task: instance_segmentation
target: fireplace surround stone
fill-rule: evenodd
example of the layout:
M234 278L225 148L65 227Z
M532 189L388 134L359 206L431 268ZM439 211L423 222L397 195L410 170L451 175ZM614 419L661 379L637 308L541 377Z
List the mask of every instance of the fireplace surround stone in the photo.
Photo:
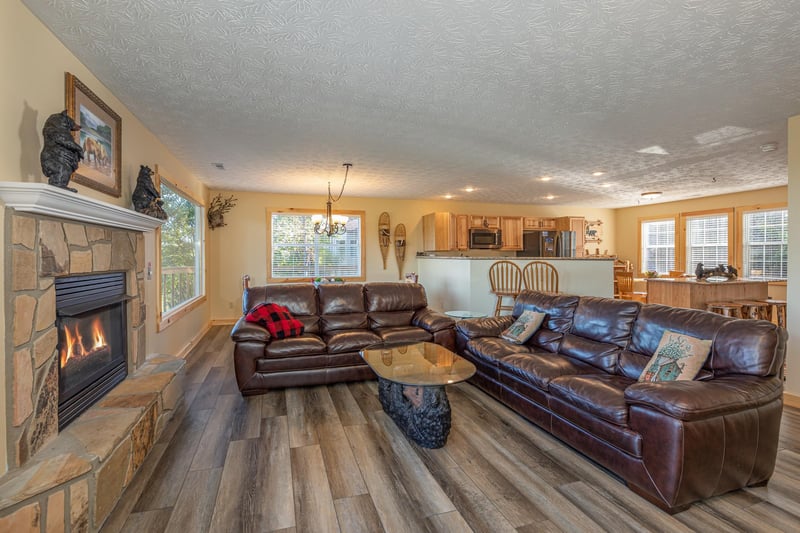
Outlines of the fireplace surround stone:
M5 204L6 247L4 253L7 321L5 339L7 443L9 472L0 477L0 531L37 531L41 530L94 531L99 529L183 399L183 360L168 355L146 356L144 277L144 231L151 231L162 222L117 206L56 189L46 184L0 183L0 198ZM58 361L54 279L60 275L122 271L126 273L128 349L128 377L63 431L58 433Z

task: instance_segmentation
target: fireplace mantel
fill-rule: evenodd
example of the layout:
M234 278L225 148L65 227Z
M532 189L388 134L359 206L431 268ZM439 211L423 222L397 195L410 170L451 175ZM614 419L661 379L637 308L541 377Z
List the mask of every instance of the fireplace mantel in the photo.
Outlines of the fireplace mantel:
M44 183L0 182L0 201L19 212L25 212L111 227L144 232L150 231L160 226L164 221L122 207L67 191Z

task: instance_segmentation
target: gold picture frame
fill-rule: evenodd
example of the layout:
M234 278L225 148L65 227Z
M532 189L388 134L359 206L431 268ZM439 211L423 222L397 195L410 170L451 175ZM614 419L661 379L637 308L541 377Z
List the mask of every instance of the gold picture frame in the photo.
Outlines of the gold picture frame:
M81 126L81 130L74 132L75 139L84 149L84 157L72 177L72 181L116 197L121 197L121 168L122 154L121 150L122 122L120 116L116 113L92 91L71 73L65 72L65 96L67 112Z

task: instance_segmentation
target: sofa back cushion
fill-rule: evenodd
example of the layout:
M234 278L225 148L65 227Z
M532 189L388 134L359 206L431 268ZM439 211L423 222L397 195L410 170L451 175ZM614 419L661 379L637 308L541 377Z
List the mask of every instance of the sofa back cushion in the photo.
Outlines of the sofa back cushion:
M633 325L641 305L634 301L622 300L594 297L581 297L575 312L571 330L564 338L559 349L559 352L583 361L610 373L615 373L620 353L630 342Z
M427 299L425 291L422 285L414 283L396 282L377 282L364 284L365 304L371 328L376 329L386 327L409 326L415 312L427 307Z
M713 340L722 325L735 319L695 309L678 308L661 305L652 304L642 306L633 326L631 341L628 349L620 355L617 372L632 379L638 379L646 364L655 352L665 330L670 330L674 332L702 339ZM710 364L711 358L709 357L696 379L706 379L710 377Z
M524 311L533 311L543 313L547 316L540 327L525 344L528 346L540 348L552 352L557 352L560 344L565 333L569 331L572 325L575 310L579 301L579 297L572 295L563 295L525 290L520 293L515 302L512 314L516 320Z
M778 375L784 361L786 349L787 331L771 323L765 321L741 320L733 320L722 324L713 342L711 355L707 364L716 376L731 374L745 374L764 377Z
M274 284L247 288L243 294L243 307L245 314L259 303L276 303L285 307L298 320L303 323L305 333L319 334L319 312L316 287L310 283L288 284Z
M323 333L340 330L367 329L368 325L367 315L364 305L364 285L359 283L347 283L343 284L322 284L318 287L321 321Z

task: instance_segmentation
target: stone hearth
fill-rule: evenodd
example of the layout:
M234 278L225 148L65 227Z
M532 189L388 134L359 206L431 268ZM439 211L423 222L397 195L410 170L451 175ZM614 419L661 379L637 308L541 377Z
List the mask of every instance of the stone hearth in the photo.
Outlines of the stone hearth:
M161 222L127 209L83 197L43 184L0 183L0 197L7 206L5 216L6 316L13 319L6 324L7 461L11 470L0 478L0 531L36 531L43 530L86 531L99 529L183 398L183 360L168 356L146 357L146 308L144 294L144 232L156 228ZM126 273L128 348L128 378L58 434L58 362L54 279L60 275L122 271Z

